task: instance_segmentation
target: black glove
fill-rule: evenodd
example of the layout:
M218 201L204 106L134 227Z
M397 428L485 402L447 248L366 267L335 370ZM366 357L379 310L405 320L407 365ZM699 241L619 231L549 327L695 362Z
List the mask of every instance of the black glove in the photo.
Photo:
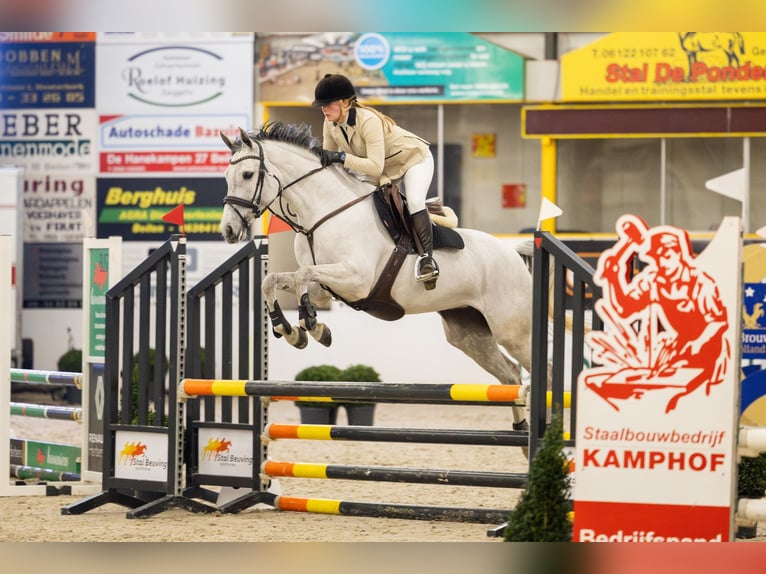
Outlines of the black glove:
M331 150L322 149L317 152L319 156L321 163L323 167L327 167L333 163L344 163L346 155L345 152L331 151Z

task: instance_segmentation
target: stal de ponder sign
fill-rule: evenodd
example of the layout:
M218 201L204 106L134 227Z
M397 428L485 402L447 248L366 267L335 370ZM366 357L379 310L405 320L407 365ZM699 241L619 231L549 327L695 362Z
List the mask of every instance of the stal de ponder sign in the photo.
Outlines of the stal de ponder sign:
M687 232L667 225L649 229L643 220L628 214L617 220L618 241L600 256L594 280L604 291L595 308L606 328L586 335L596 367L582 370L577 382L576 484L574 490L574 539L578 541L609 542L727 541L732 540L736 470L737 409L739 378L739 320L741 308L741 235L739 218L726 217L705 251L695 258Z

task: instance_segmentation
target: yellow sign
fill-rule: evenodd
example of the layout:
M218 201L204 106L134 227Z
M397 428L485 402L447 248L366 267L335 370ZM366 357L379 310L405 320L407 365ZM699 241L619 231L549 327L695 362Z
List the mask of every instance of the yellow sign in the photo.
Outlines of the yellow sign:
M653 101L748 100L766 97L766 32L666 32L634 33L613 33L593 43L568 53L562 56L562 100L582 102L599 101Z
M494 158L496 154L496 137L494 133L485 133L483 134L473 134L472 139L472 156L476 158Z

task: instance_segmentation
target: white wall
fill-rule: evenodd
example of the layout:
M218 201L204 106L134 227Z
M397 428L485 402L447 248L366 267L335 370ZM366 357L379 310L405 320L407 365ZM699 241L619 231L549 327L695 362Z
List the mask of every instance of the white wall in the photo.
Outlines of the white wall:
M499 382L461 352L446 342L438 314L409 315L395 322L382 321L334 301L330 310L318 312L318 319L331 329L334 343L327 349L309 337L308 346L302 350L295 349L283 340L270 337L268 377L273 380L293 380L295 375L305 367L327 364L343 369L354 364L364 364L373 367L385 382L423 382L495 384ZM297 312L285 313L292 324L297 323Z

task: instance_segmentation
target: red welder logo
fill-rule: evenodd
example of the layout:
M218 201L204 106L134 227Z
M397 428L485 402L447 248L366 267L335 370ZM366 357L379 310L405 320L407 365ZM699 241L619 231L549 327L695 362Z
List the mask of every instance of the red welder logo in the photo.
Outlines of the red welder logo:
M726 308L723 303L715 280L696 266L687 231L664 225L650 230L642 219L633 215L624 215L617 222L618 241L601 255L593 281L603 289L603 297L596 303L595 310L604 322L605 330L590 332L587 337L593 351L593 361L601 366L584 372L585 387L596 393L618 412L624 401L639 400L648 392L663 390L671 393L664 412L673 412L681 399L701 389L708 395L713 387L723 382L732 353L726 335L729 328ZM635 274L631 273L636 255L643 266Z

